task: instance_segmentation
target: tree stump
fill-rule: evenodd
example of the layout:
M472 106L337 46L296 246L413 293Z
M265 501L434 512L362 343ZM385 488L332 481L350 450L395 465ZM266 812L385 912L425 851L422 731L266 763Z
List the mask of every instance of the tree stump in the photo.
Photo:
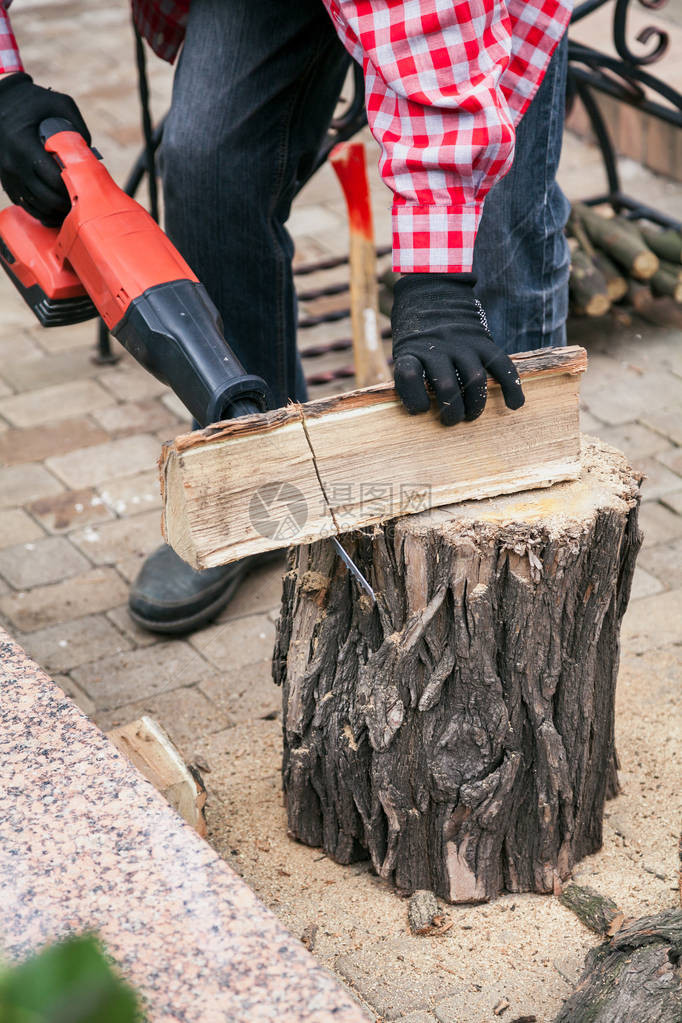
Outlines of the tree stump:
M614 704L621 619L626 607L641 537L637 525L640 479L617 450L583 437L582 471L578 480L540 490L457 505L395 520L342 540L378 594L376 606L356 586L327 540L293 550L285 581L273 667L275 680L283 685L283 781L290 834L344 864L370 857L375 871L407 892L428 888L451 902L482 902L504 891L550 892L580 858L601 847L604 798L615 779Z

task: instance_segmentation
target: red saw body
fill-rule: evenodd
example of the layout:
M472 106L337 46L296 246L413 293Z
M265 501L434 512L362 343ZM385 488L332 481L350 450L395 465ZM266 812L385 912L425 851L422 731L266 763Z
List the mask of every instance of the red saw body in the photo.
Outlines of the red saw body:
M72 207L60 228L47 228L16 205L0 212L0 262L44 327L77 323L99 314L111 332L147 370L172 388L202 425L266 407L267 387L259 377L247 375L223 336L221 318L199 280L152 217L114 182L96 153L68 122L52 118L39 126L46 150L58 161Z

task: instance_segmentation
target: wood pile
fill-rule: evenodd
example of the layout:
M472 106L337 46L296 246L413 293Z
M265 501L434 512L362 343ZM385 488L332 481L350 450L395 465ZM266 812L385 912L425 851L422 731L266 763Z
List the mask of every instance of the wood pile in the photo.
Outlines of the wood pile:
M682 231L661 228L645 223L637 223L611 211L597 210L576 202L572 208L566 228L571 255L571 267L569 285L571 312L577 316L600 317L611 314L620 322L627 321L629 308L653 324L682 326ZM389 270L380 276L380 309L386 315L390 315L394 282L399 275Z
M618 302L632 306L640 315L658 321L660 315L657 300L668 299L682 306L682 232L639 224L620 215L608 216L577 202L572 209L566 229L571 251L571 268L569 285L572 311L577 315L593 317L605 316Z

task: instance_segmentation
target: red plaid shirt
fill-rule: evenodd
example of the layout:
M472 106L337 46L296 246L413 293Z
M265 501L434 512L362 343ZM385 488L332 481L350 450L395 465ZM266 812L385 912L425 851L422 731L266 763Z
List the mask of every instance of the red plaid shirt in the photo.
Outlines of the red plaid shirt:
M543 78L547 64L568 23L573 0L323 0L346 50L364 67L369 125L381 148L380 168L383 179L393 191L393 239L394 267L397 271L453 272L471 270L474 243L486 193L508 170L513 159L515 128ZM157 55L172 62L181 46L190 0L132 0L136 22ZM21 70L21 62L6 12L11 0L0 0L0 71Z

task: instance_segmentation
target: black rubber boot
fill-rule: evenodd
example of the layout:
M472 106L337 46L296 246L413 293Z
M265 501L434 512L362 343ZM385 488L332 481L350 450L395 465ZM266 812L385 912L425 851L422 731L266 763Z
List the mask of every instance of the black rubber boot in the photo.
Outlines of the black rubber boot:
M195 630L211 621L234 596L246 575L255 567L281 556L280 551L248 557L228 565L200 571L194 570L165 543L147 557L129 593L129 613L136 624L149 631L170 634L180 634Z

